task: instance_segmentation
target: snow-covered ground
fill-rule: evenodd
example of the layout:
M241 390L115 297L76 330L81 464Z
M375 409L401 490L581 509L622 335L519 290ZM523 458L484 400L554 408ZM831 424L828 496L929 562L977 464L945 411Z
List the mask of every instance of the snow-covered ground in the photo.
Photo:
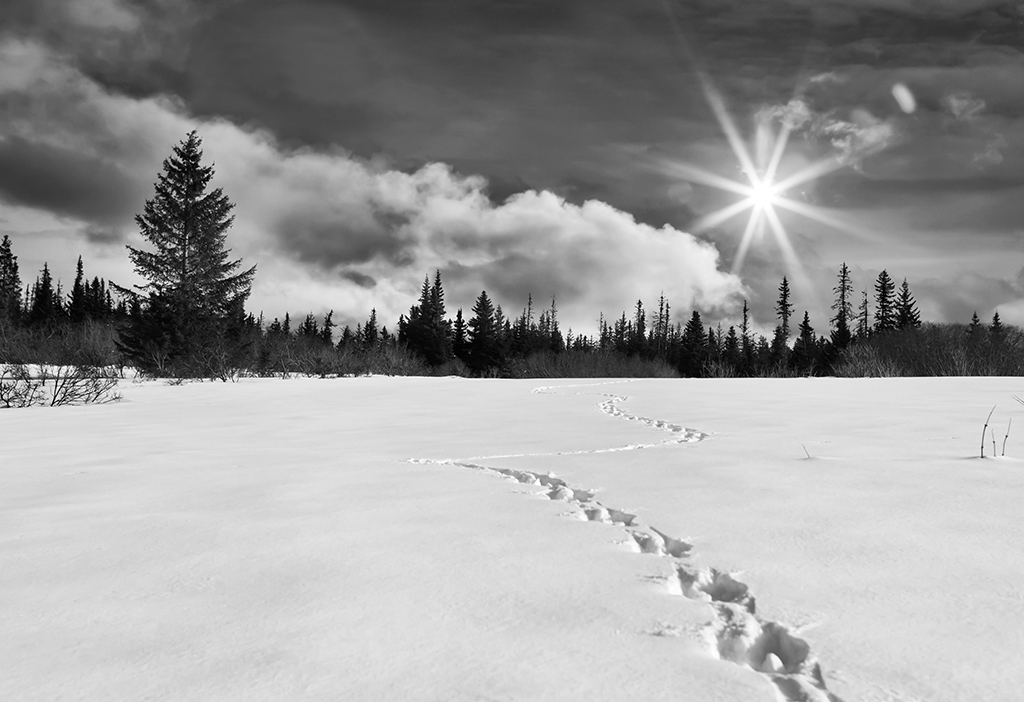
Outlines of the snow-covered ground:
M363 378L171 385L123 383L121 404L0 411L0 700L411 700L672 700L730 702L788 700L927 702L1024 699L1024 406L1024 378L559 381ZM992 405L997 453L1013 416L1005 458L978 460L982 424Z

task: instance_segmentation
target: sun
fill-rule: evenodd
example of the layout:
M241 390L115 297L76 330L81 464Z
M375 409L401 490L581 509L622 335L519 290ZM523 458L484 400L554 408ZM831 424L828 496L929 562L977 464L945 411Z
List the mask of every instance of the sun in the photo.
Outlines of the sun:
M698 73L704 94L731 148L746 182L728 177L680 161L660 161L660 168L666 175L739 195L739 200L704 215L691 224L690 230L696 234L718 226L747 212L747 220L731 270L738 274L752 244L763 240L765 232L770 230L786 264L798 281L806 277L779 213L784 210L858 236L865 235L859 229L835 216L833 212L787 195L798 187L850 164L835 157L826 157L780 179L779 171L794 124L783 119L776 129L768 122L758 124L752 149L742 138L720 95L706 74Z
M774 204L776 192L772 184L768 182L760 181L752 184L751 189L750 199L755 207L764 208L770 207Z

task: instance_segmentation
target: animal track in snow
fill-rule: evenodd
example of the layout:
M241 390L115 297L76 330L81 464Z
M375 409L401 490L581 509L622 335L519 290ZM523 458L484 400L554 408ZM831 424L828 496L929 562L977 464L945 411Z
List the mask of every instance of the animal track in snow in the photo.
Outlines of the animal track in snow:
M694 568L685 562L693 550L693 545L640 522L638 515L604 505L595 499L596 491L576 488L550 473L487 466L467 461L432 459L409 459L412 463L457 466L485 472L543 488L548 499L569 503L578 517L586 520L624 527L640 552L672 560L675 572L670 580L671 590L692 600L707 602L714 612L714 619L702 631L713 656L754 670L772 682L785 702L843 702L827 689L820 665L812 654L809 644L781 623L760 620L756 615L755 598L749 587L730 573L712 568ZM672 434L673 438L657 444L643 444L614 448L539 454L520 454L467 459L504 458L613 452L703 441L709 434L672 423L631 414L617 407L629 397L602 393L607 399L599 403L600 410L610 416L637 422ZM582 385L536 387L532 392L540 394ZM678 632L664 633L656 631L652 635L677 636ZM632 381L614 381L589 385L617 384Z
M631 532L632 537L640 548L641 552L676 558L682 558L688 555L692 549L692 545L682 540L671 537L652 527L648 531L636 530Z
M716 569L692 570L679 564L676 568L682 594L692 599L702 599L707 598L716 603L732 603L741 605L751 614L755 614L755 601L746 584L735 579L732 574L720 571Z
M619 447L569 452L560 452L554 455L582 454L612 452L650 448L675 444L699 442L709 437L707 433L662 420L635 415L620 408L619 404L629 400L628 396L609 393L571 393L583 395L594 395L607 398L598 404L599 410L610 416L643 424L653 429L669 432L673 438L657 443L643 444L635 444ZM628 383L632 380L599 383L535 387L531 392L535 394L564 394L563 390L567 388L590 387Z

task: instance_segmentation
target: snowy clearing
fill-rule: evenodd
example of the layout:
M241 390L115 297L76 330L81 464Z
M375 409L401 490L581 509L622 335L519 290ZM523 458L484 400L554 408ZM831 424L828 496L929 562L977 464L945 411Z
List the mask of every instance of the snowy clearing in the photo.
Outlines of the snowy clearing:
M1020 507L1024 493L1024 416L1022 378L561 381L519 381L378 377L330 380L249 380L234 384L121 383L121 404L0 411L0 631L0 700L603 700L934 702L1017 699L1024 689L1024 555ZM992 424L999 454L1009 418L1016 417L1003 457L978 460L982 423L994 404Z

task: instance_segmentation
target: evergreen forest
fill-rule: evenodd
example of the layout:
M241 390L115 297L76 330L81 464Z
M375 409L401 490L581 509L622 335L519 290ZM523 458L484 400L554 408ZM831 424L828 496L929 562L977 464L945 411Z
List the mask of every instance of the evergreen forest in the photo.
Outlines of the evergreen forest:
M257 269L231 257L227 242L235 206L219 188L212 187L213 168L202 164L201 140L194 131L175 146L135 222L148 248L128 247L128 257L145 284L128 288L95 276L90 279L79 255L74 282L66 290L45 264L30 284L23 280L10 238L0 240L0 363L6 364L5 377L17 376L29 364L112 370L122 375L130 368L148 377L229 379L300 374L323 377L354 374L451 375L486 377L710 377L1024 375L1024 331L1001 322L998 312L984 324L975 313L969 324L924 323L907 279L899 283L884 269L868 287L857 291L846 263L837 270L829 320L811 320L807 312L797 313L787 277L779 284L772 335L755 334L747 302L733 324L706 325L699 310L676 311L663 295L648 309L640 299L615 318L599 313L597 334L585 335L561 329L555 298L537 306L531 296L511 315L482 290L470 310L448 309L440 270L425 275L417 302L388 327L373 308L355 327L336 325L332 314L268 319L244 309Z

